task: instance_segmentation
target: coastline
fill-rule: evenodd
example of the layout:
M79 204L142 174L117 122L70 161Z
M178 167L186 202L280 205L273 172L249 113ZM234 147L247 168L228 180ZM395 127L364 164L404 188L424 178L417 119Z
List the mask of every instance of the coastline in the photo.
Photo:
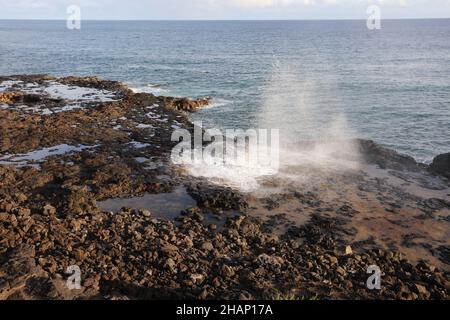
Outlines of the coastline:
M157 97L151 94L133 92L120 82L104 81L94 77L83 78L71 77L57 79L49 76L0 76L0 81L23 81L11 85L6 91L15 93L1 96L0 195L0 234L0 298L154 299L172 298L215 299L331 298L336 299L448 299L450 289L448 228L450 212L450 203L445 200L445 190L449 187L447 157L441 156L430 166L419 164L413 159L365 140L357 140L365 163L379 170L371 176L361 172L330 177L318 171L312 173L321 183L328 181L325 191L308 189L300 181L284 186L283 192L260 197L246 194L228 187L212 184L205 179L190 176L181 168L170 164L170 152L175 143L169 140L174 127L193 129L186 112L192 112L208 104L208 99L191 100L183 98ZM138 207L123 209L117 212L103 212L97 203L108 199L138 197L148 194L170 194L181 185L183 198L192 198L198 205L194 208L186 208L173 220ZM399 227L388 232L395 234L402 228L411 230L412 238L390 239L382 247L374 241L383 230L367 229L384 220L394 221L386 228ZM384 287L380 292L366 289L367 266L378 264L383 271ZM78 265L82 272L82 290L69 290L65 287L67 266ZM424 224L441 231L441 239L430 239L436 244L430 248L414 242L418 239L428 241ZM407 251L409 244L434 262L409 261L409 256L396 250ZM342 192L344 186L349 189L347 194L330 195L335 188ZM391 173L403 182L392 182L385 174ZM419 197L411 189L422 195L425 189L433 196ZM394 240L404 247L388 248ZM301 216L297 222L288 212ZM378 217L367 225L365 218ZM27 83L35 83L34 87L23 87ZM361 200L355 190L364 193ZM399 207L399 199L406 204ZM360 237L364 229L367 237ZM412 211L418 216L411 219Z

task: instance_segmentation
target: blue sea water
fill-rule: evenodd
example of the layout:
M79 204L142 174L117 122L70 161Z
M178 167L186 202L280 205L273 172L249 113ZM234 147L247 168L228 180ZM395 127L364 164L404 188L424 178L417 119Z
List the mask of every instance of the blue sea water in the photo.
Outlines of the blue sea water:
M439 153L450 152L450 20L382 20L382 30L368 30L365 21L157 21L150 22L112 21L82 21L81 30L68 30L64 21L0 21L0 75L46 73L59 76L68 75L97 75L107 79L124 81L138 90L168 95L213 96L215 105L192 116L196 120L202 120L207 126L223 128L255 128L263 126L279 128L294 140L314 139L316 134L331 126L339 119L347 123L331 133L371 139L426 162Z

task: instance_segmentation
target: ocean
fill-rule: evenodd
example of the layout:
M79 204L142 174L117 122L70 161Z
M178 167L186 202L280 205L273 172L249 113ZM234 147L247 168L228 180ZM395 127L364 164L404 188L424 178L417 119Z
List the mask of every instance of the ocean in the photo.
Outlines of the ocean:
M278 128L287 142L348 137L367 138L414 157L419 161L429 162L438 154L450 151L450 20L382 20L382 30L368 30L365 21L118 21L82 21L81 30L67 30L65 21L11 21L1 20L0 25L0 75L46 73L58 76L75 75L97 75L103 78L126 82L133 90L158 94L196 97L209 96L213 98L211 106L191 116L194 121L202 121L204 126L218 128Z

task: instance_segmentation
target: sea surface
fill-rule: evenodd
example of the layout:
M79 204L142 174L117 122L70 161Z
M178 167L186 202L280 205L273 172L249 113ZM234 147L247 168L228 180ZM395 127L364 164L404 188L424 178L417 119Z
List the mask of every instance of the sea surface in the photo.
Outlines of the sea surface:
M67 30L65 21L2 21L0 23L0 75L46 73L58 76L73 75L96 75L108 79L124 81L137 91L150 92L161 95L172 95L198 97L207 96L213 97L212 105L193 116L193 120L200 121L207 127L226 128L278 128L287 142L348 137L368 138L427 163L438 154L450 151L450 20L382 20L382 30L368 30L365 21L157 21L150 22L130 21L82 21L81 30Z

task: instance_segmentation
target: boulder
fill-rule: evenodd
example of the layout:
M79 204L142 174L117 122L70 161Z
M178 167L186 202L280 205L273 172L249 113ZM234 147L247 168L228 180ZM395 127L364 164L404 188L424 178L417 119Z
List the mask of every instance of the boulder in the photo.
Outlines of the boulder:
M448 178L450 178L450 153L445 153L447 154L442 154L435 157L432 163L429 167L430 171L436 174L442 175Z

